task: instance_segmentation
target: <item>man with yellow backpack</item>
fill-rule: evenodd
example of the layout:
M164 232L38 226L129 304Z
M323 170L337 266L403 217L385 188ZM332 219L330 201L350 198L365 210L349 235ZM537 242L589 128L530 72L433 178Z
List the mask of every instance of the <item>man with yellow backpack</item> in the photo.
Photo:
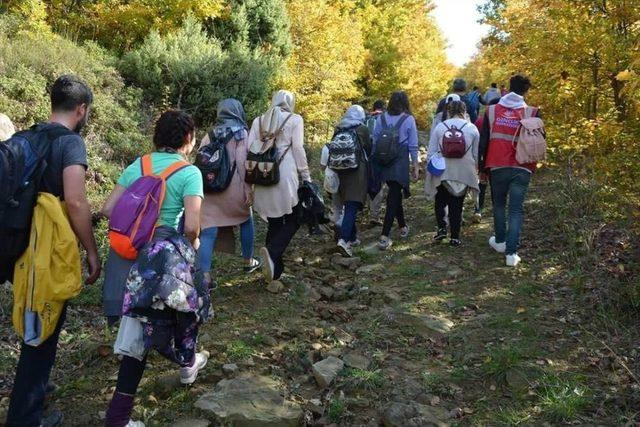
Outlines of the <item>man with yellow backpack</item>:
M0 146L0 266L0 278L13 278L14 303L13 322L22 343L6 424L10 427L58 426L62 421L62 414L56 411L44 419L43 412L46 388L55 359L59 336L66 316L66 302L78 294L81 288L81 271L78 241L86 249L89 276L84 283L93 284L100 275L101 265L92 228L90 207L86 197L85 178L87 165L86 145L78 133L86 125L93 98L92 92L85 83L76 77L67 75L57 79L51 89L51 116L49 122L35 125L27 131L17 133Z

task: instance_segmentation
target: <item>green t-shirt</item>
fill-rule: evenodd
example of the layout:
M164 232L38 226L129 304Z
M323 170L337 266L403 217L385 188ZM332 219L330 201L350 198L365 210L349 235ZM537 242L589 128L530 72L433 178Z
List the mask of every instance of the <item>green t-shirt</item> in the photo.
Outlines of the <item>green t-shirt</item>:
M195 166L191 165L182 169L174 174L167 180L165 198L160 212L159 225L169 226L177 229L184 209L184 197L189 196L195 196L204 197L203 190L203 183L201 173ZM153 170L155 174L160 174L174 162L184 160L180 154L157 152L152 153L152 160ZM142 176L141 161L139 158L127 167L118 180L118 184L127 188Z

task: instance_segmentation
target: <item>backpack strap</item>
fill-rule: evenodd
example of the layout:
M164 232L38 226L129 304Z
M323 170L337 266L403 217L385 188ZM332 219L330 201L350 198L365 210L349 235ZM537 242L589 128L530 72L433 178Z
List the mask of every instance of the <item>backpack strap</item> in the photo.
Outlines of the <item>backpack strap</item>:
M164 170L159 176L165 181L166 181L174 175L174 174L187 167L191 164L187 162L182 160L180 160L173 163Z
M157 176L166 181L173 175L184 168L191 164L183 160L180 160L175 162L170 165L161 173ZM149 176L154 175L153 170L152 158L151 154L147 154L141 158L141 162L142 176Z
M386 130L388 127L387 121L386 118L386 113L384 113L381 115L381 119L382 129Z
M404 122L410 117L410 115L405 113L404 112L401 118L400 118L396 124L396 128L399 130Z

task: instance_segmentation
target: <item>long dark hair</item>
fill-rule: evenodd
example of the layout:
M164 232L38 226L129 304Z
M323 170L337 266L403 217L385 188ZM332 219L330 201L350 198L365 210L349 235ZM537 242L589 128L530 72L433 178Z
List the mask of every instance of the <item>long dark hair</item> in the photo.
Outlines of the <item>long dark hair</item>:
M409 99L407 95L404 91L397 91L392 93L388 105L387 110L390 115L395 116L405 113L412 114Z

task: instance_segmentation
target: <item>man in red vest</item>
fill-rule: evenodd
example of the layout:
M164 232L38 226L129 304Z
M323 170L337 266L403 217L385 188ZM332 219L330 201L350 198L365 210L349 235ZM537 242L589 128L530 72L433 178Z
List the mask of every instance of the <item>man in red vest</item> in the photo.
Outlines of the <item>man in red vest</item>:
M479 149L479 161L480 171L489 172L492 194L495 235L489 239L490 246L499 253L506 253L506 266L516 266L521 260L517 253L523 220L523 207L531 176L536 168L536 164L519 164L516 159L517 135L520 129L520 119L539 116L539 110L526 104L524 98L531 86L530 79L521 75L515 75L510 80L510 92L501 98L498 104L488 107L484 118ZM506 213L507 198L509 202L509 209Z

